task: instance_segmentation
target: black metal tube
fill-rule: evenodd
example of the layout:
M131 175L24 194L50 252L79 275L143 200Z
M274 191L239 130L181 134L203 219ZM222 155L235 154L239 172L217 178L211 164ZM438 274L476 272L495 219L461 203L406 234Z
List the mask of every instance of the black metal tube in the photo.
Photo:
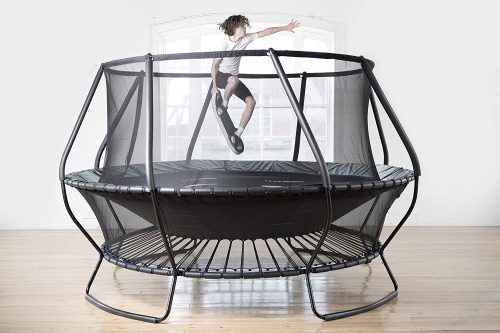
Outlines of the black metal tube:
M155 72L154 77L181 78L210 78L212 73L191 73L169 72ZM330 72L316 72L307 74L308 77L339 77L359 74L363 72L362 68L361 69L346 71ZM280 77L276 74L258 74L240 73L237 78L254 79L276 79ZM303 73L286 73L286 78L301 78L303 75ZM131 73L125 73L122 75L131 76Z
M302 128L317 162L319 167L325 192L326 206L326 213L325 226L321 237L306 267L306 274L310 273L313 264L324 241L328 233L332 220L332 212L333 206L331 190L332 188L329 172L321 152L315 139L312 133L308 123L301 111L300 106L288 80L285 75L284 70L276 54L272 48L270 48L269 53L276 69L289 100Z
M99 254L102 255L102 252L100 248L97 244L83 227L79 222L73 213L69 205L69 203L67 197L65 185L63 180L61 181L60 181L63 199L64 204L67 211L74 223L87 239Z
M365 73L365 74L377 96L389 117L402 141L410 157L413 167L416 176L421 176L421 171L419 161L415 151L408 137L401 124L394 111L382 90L367 60L363 58L361 65Z
M66 192L65 184L64 183L66 162L80 128L82 124L99 83L105 67L101 66L98 71L90 89L78 118L66 146L61 159L59 169L59 177L64 204L67 211L74 223L100 255L102 255L101 249L79 222L73 213L70 207Z
M203 123L205 118L206 113L212 97L211 90L213 85L212 81L208 89L207 95L205 100L196 125L189 145L186 157L186 160L190 161L191 160L193 151Z
M155 61L176 60L201 59L213 58L236 57L243 56L250 57L266 56L268 51L261 49L259 50L240 50L222 51L200 52L177 53L171 54L164 54L154 55Z
M87 285L86 290L85 299L100 309L112 314L121 316L126 318L152 323L159 323L167 318L171 310L172 302L176 284L176 276L173 276L170 288L165 312L162 317L157 317L146 315L136 313L127 311L113 307L104 303L95 297L90 293L90 290L96 275L101 265L103 257L102 252Z
M98 261L87 284L86 289L86 294L88 294L90 293L90 289L97 274L102 262L103 258L103 254L104 253L100 252Z
M172 54L162 54L153 56L158 61L171 60L198 59L231 57L250 56L266 56L269 50L240 50L238 51L223 51L201 52L182 53ZM276 50L275 52L277 56L314 58L321 59L331 59L354 62L361 63L365 60L372 68L374 64L371 60L360 57L350 55L334 53L320 52L297 51L283 50ZM131 57L106 62L102 65L106 68L128 64L142 62L144 58L139 56L140 57Z
M326 164L315 138L313 135L308 123L301 111L299 103L287 78L283 68L274 50L270 47L269 54L275 67L285 91L291 103L293 109L302 128L317 162L319 167L323 186L329 192L331 188L330 178Z
M388 294L372 303L359 307L347 310L323 314L318 312L316 308L315 301L310 278L310 274L306 274L306 285L307 285L310 303L313 313L319 318L326 321L336 320L339 319L355 315L372 310L378 307L387 303L393 299L398 295L398 286L395 278L389 266L382 253L380 253L381 258L388 274L394 286L394 290L388 293Z
M299 99L300 109L303 114L304 111L305 93L307 78L307 73L303 71L301 79L301 87ZM293 157L293 161L297 161L298 159L299 152L300 148L300 143L301 129L299 121L297 120L296 128L295 141Z
M65 170L66 162L82 123L87 112L91 102L99 83L102 76L105 66L101 65L95 77L89 92L87 96L78 118L76 123L71 134L68 142L63 153L60 163L59 170L59 180L63 181L65 177Z
M383 151L383 164L388 166L389 162L389 155L384 133L377 107L375 99L373 95L373 91L371 89L370 91L370 102L374 116L381 143Z
M97 170L99 169L100 161L105 148L106 148L107 144L107 135L105 135L96 155L94 162L94 169Z
M418 194L419 176L416 176L414 182L414 190L412 200L410 205L406 213L402 219L386 240L382 246L380 250L381 254L389 244L400 229L406 221L410 215L415 206Z
M152 201L155 218L160 230L167 254L172 265L172 273L175 278L178 275L177 268L175 264L174 255L167 235L169 235L165 225L163 219L158 202L154 177L153 166L153 126L154 118L153 79L153 58L151 54L146 54L146 76L147 88L146 92L147 102L147 124L146 171L146 175Z
M179 78L211 78L211 73L193 73L171 72L154 72L154 77ZM308 77L337 77L353 75L359 74L363 72L361 68L359 69L346 71L328 72L316 72L308 73ZM257 74L241 73L237 75L239 78L252 79L275 79L279 78L277 74ZM139 72L135 71L124 71L112 69L107 69L106 72L114 75L129 76L137 76ZM286 73L287 78L301 78L303 74L301 73Z
M361 57L343 54L324 52L297 51L293 50L275 50L277 56L296 57L314 58L321 59L331 59L352 62L361 63L363 58ZM366 59L371 66L374 67L374 63L370 60Z

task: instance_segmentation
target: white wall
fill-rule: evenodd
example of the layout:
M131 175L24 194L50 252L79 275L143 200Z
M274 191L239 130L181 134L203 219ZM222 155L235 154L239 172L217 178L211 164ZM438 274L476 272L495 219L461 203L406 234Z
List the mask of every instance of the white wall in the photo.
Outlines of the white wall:
M496 17L500 7L493 1L421 1L417 2L389 1L272 1L255 0L251 2L217 1L193 1L187 2L123 0L101 1L93 0L74 2L60 0L0 2L1 77L0 82L0 169L1 179L0 202L0 228L67 228L73 226L63 206L58 179L59 160L99 64L112 59L148 53L151 47L150 34L152 25L174 19L207 13L270 12L317 17L346 24L347 52L361 54L376 61L375 73L417 150L422 164L421 195L409 225L500 225L500 175L497 171L500 160L500 21ZM103 91L99 90L68 162L67 172L91 167L95 152L104 134L105 106ZM91 213L74 189L68 189L75 212L86 226L96 226ZM388 131L391 148L391 164L410 166L394 132ZM389 223L393 222L403 213L411 191L410 187L389 216Z

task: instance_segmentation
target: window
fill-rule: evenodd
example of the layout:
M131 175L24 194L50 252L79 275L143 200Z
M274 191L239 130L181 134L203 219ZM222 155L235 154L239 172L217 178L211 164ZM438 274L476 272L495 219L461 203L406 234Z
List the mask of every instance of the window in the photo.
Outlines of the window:
M271 85L265 80L243 80L256 99L257 106L243 136L245 144L245 156L236 156L228 151L223 135L209 109L207 113L193 156L202 159L218 158L273 159L291 160L294 149L296 118L282 87L277 79ZM166 91L162 107L167 113L161 112L162 126L162 160L183 159L208 90L210 79L197 80L177 78L162 86ZM161 24L153 28L153 50L157 53L174 53L219 50L224 36L218 29L216 22L221 22L225 17L213 18L195 19L191 24L183 25L179 22ZM305 20L299 19L303 25L293 34L281 33L258 39L249 45L248 49L264 49L268 48L328 52L340 52L344 42L343 26L337 23L314 22L309 18ZM316 78L307 80L306 95L304 113L327 160L331 160L333 155L332 147L326 146L333 131L333 116L329 110L333 110L333 80ZM282 58L281 61L287 73L335 71L333 61L299 58ZM209 73L212 59L198 60L171 61L160 63L159 71ZM256 57L247 57L242 59L239 73L276 73L271 61L265 61ZM274 19L250 15L252 26L248 32L255 32L288 20L280 16ZM235 96L230 100L230 114L237 127L245 107L244 103ZM312 160L313 156L306 140L302 136L299 160ZM298 98L300 89L300 79L291 79L290 81Z

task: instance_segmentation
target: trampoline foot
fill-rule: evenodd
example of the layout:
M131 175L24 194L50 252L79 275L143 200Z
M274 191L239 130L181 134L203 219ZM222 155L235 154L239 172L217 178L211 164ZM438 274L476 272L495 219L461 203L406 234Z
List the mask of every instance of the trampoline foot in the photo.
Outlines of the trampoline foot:
M313 292L310 279L310 273L306 273L306 282L308 290L309 298L312 310L315 315L319 318L323 320L328 321L339 319L351 316L372 310L390 301L395 298L398 294L398 285L382 253L379 254L381 258L395 289L389 293L385 296L378 300L372 303L359 307L347 310L323 314L319 313L316 308L314 298Z
M103 260L103 255L101 254L96 266L86 288L86 293L85 297L87 301L88 301L100 309L112 314L117 315L131 319L143 321L153 323L158 323L163 321L169 316L175 290L176 282L177 277L174 275L171 282L169 294L166 306L166 311L162 317L157 317L146 315L130 312L112 307L102 302L90 294L90 288Z

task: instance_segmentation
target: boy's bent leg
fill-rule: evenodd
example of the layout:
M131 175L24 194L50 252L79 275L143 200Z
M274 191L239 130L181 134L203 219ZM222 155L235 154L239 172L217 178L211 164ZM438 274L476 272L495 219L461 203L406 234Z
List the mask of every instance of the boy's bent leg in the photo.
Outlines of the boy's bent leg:
M227 83L224 90L224 101L227 102L228 102L230 98L234 93L237 87L238 87L239 81L238 77L234 75L232 75L227 78Z
M239 127L235 133L240 138L251 117L256 104L255 100L247 86L242 82L240 82L236 89L234 94L243 101L245 102L246 106L241 118Z
M240 123L238 130L236 134L240 137L242 133L244 128L245 128L249 121L253 113L256 103L255 98L254 100L253 96L249 96L245 98L246 107L243 113L241 118Z

